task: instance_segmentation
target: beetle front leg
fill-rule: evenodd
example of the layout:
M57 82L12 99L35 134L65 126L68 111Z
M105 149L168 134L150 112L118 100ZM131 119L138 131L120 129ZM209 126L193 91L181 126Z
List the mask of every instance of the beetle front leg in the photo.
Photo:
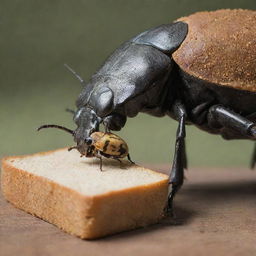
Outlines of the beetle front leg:
M105 127L105 132L110 132L110 130L114 130L117 131L121 130L121 128L125 125L127 117L118 113L113 113L103 118L103 124Z
M169 178L170 182L168 182L172 185L171 190L168 196L168 200L167 204L166 213L168 215L172 214L172 208L174 196L181 187L183 183L184 179L184 168L186 168L187 162L186 158L185 145L185 135L186 137L185 128L186 110L182 103L180 101L176 101L173 106L172 108L172 112L173 114L179 122L176 137L175 151L173 163L171 172Z

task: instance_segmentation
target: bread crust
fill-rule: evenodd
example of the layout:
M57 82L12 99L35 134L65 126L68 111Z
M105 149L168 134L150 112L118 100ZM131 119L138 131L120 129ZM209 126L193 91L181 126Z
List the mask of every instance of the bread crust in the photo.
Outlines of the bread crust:
M67 149L57 150L22 156L8 157L2 159L2 163L1 184L3 193L6 199L18 208L49 222L57 226L68 233L76 235L84 239L94 239L119 232L149 225L158 222L163 216L162 212L166 199L168 187L168 176L162 174L158 174L163 176L162 180L149 185L137 186L117 191L111 191L99 195L91 196L84 195L70 188L66 187L44 177L33 174L26 170L16 168L11 164L17 159L23 159L37 155L46 155L58 151Z

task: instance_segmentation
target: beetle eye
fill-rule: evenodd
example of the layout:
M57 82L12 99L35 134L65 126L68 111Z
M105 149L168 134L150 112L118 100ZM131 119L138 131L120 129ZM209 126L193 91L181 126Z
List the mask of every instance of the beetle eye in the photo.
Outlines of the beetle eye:
M87 145L91 145L92 143L92 138L88 137L90 138L86 138L85 140L85 142Z

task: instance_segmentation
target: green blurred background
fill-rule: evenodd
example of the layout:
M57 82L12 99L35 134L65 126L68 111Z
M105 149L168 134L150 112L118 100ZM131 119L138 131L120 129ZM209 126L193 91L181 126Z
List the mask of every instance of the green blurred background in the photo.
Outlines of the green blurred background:
M217 0L213 1L201 0L119 0L79 0L75 1L33 0L29 1L15 0L0 0L0 25L1 29L0 46L0 114L1 118L0 133L0 156L18 154L25 154L73 145L73 139L67 134L57 130L47 130L37 133L36 128L42 124L49 123L59 124L75 129L71 114L65 112L65 107L74 108L74 103L81 89L80 83L62 66L66 62L72 67L87 81L103 61L120 43L149 28L164 23L168 23L177 18L198 11L225 8L241 8L256 9L256 0ZM141 114L135 118L129 119L125 127L119 134L128 142L132 158L137 162L160 163L170 162L173 156L177 123L169 118L156 118ZM192 127L187 127L187 147L190 166L248 166L253 147L253 143L249 141L224 141L218 136L210 135Z

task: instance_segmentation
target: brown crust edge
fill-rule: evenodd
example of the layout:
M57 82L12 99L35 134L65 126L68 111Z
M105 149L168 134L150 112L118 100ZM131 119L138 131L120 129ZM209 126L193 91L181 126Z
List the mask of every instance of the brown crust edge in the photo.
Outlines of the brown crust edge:
M156 223L163 217L162 210L166 200L168 185L168 177L164 174L158 173L166 179L146 186L139 186L94 196L89 196L83 195L76 191L58 184L44 177L38 176L12 166L9 160L13 159L29 157L35 155L46 155L64 149L59 149L50 151L27 155L10 157L6 157L2 159L1 185L3 193L6 199L17 207L29 213L55 225L66 232L77 236L84 239L93 239L119 232L145 226ZM142 212L134 216L129 205L128 200L133 204L136 203L137 208L144 202L150 200L154 203L151 208L152 212L148 214L144 209L137 209ZM119 221L109 222L109 218L124 214L125 211L128 215L126 221L125 217ZM109 205L113 205L114 213L109 210ZM153 198L160 200L156 203L152 201ZM138 167L153 172L152 170L142 167ZM139 205L134 200L140 201Z

